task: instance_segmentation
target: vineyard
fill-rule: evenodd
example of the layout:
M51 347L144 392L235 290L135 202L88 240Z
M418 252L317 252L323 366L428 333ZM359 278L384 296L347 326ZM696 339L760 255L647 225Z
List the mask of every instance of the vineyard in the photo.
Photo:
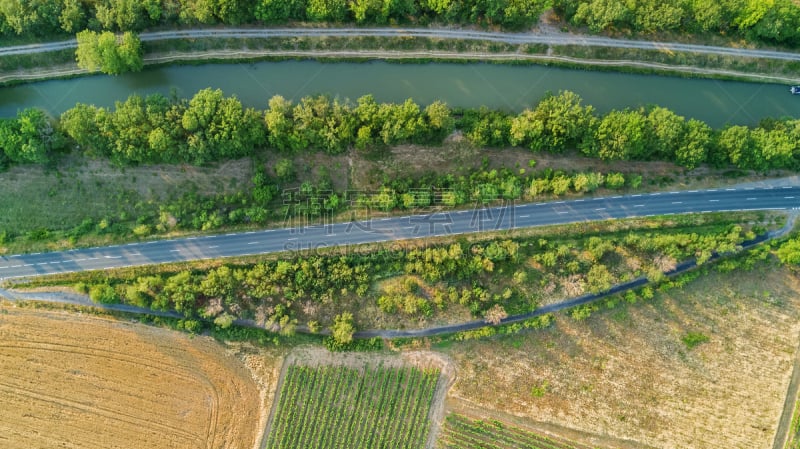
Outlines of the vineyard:
M290 365L280 390L279 402L266 445L267 449L292 449L296 448L319 449L360 448L367 449L424 448L429 431L428 414L440 371L434 369L369 367L360 370L341 366L313 367Z
M582 449L585 447L575 444L558 441L517 428L507 426L497 421L474 420L458 414L451 413L447 417L438 442L438 448L443 449Z

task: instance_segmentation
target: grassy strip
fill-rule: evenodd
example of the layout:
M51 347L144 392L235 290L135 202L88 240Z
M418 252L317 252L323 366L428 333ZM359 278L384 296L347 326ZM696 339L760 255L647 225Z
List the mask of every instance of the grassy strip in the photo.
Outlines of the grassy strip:
M799 62L753 58L746 58L677 52L672 53L652 50L575 46L551 46L540 44L510 44L494 42L428 38L363 36L359 37L229 38L176 39L143 43L146 65L151 66L170 64L199 64L211 62L233 62L272 61L290 59L316 59L332 62L351 62L380 59L410 63L441 62L469 62L488 61L505 64L540 64L573 68L590 68L597 70L690 77L753 81L794 79L800 67ZM0 57L0 73L12 72L0 85L27 81L21 77L14 78L13 71L64 67L74 61L74 52L69 49L53 53ZM364 51L399 52L431 52L430 56L375 55L319 56L314 52L360 52ZM686 71L685 66L718 71L710 73ZM271 52L309 52L306 56L299 54L292 55L266 54ZM642 62L670 65L676 67L642 67ZM201 55L217 51L217 55ZM613 61L618 62L613 65L605 64Z

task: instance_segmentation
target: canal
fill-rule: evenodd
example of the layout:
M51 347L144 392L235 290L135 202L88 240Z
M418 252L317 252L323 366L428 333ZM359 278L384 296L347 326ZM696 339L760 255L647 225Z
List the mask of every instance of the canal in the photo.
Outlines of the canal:
M655 104L670 108L681 115L702 120L715 127L731 124L753 125L765 117L800 117L800 96L789 95L787 86L777 85L564 69L536 65L460 64L395 64L384 62L352 63L324 63L312 61L288 61L233 64L215 64L162 67L114 77L101 75L40 82L0 88L0 117L7 117L26 107L39 107L56 116L79 102L108 107L134 93L145 95L156 92L167 94L173 89L182 97L189 97L205 87L221 88L227 95L235 95L247 106L265 108L269 97L278 94L296 100L305 95L324 93L353 100L370 92L379 101L401 101L410 97L423 105L440 99L455 107L477 107L482 105L517 112L536 103L547 91L572 90L601 112L617 109Z

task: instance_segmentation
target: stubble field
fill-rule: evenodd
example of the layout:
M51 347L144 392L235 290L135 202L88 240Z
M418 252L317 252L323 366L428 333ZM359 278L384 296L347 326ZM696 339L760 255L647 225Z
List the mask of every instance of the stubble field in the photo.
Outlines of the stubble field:
M67 447L98 448L253 448L260 433L261 394L244 365L213 340L185 335L161 328L70 313L24 309L0 301L0 446L7 449Z
M606 447L637 448L767 448L773 445L790 380L800 332L800 282L789 270L763 263L753 272L711 273L680 290L671 290L648 302L597 313L580 323L561 314L549 330L491 340L454 344L444 350L458 366L458 380L448 396L449 410L490 419L506 420L539 431ZM709 339L691 348L683 341L691 334L701 334Z

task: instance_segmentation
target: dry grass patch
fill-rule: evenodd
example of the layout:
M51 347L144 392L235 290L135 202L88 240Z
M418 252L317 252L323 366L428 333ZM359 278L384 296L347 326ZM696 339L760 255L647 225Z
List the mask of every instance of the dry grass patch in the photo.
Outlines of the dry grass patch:
M131 323L58 312L23 309L5 303L0 305L0 432L0 446L7 448L58 447L177 448L253 448L257 443L260 407L258 390L249 372L238 359L226 353L219 344L208 338L189 336L168 330Z
M632 442L628 447L684 448L771 447L774 438L792 370L793 357L800 333L800 281L786 270L763 264L755 272L726 274L713 273L683 289L657 295L654 301L607 311L580 322L559 315L555 326L548 330L486 341L457 343L445 349L457 365L458 379L449 397L454 404L475 409L493 409L502 413L525 418L527 422L544 427L563 427L605 439ZM709 337L691 349L685 341L692 333Z

